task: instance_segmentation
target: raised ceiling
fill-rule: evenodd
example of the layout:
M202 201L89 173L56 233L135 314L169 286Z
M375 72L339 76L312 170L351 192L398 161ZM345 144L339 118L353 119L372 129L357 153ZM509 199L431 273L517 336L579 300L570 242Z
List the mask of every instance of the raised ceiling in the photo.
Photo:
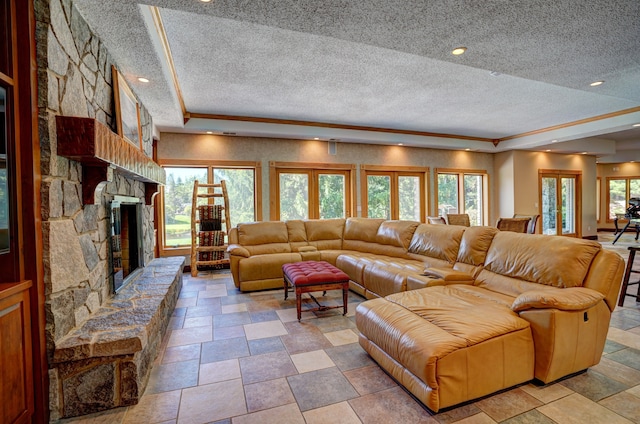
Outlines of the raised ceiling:
M152 115L160 131L233 133L252 136L336 139L344 142L401 143L415 146L496 152L508 149L551 149L555 151L584 151L616 161L640 160L640 128L633 129L632 124L640 122L640 3L636 0L503 0L473 1L450 0L434 2L398 0L280 0L250 1L146 0L143 4L122 0L77 0L73 2L93 30L99 34L131 86ZM464 55L452 56L451 50L462 45L468 49ZM145 85L137 80L140 75L151 80ZM591 87L590 82L605 80L601 86Z

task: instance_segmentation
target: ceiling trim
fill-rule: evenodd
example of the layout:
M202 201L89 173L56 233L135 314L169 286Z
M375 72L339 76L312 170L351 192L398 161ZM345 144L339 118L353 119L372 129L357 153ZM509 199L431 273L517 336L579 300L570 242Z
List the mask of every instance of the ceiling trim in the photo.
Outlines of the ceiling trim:
M353 125L339 124L324 122L320 122L295 120L244 116L209 114L187 112L185 115L185 122L189 119L201 119L224 120L286 125L292 125L350 130L378 132L420 136L429 137L434 137L475 141L488 142L496 145L499 140L494 139L470 136L420 131L385 128Z
M520 138L544 133L560 129L567 128L588 123L630 114L640 112L640 106L638 107L631 108L596 116L548 127L535 130L502 138L498 139L498 143L501 142Z
M181 109L184 121L187 112L183 97L173 59L170 46L164 26L159 8L155 6L148 6L150 10L159 39L163 49L164 54L169 70L171 77Z

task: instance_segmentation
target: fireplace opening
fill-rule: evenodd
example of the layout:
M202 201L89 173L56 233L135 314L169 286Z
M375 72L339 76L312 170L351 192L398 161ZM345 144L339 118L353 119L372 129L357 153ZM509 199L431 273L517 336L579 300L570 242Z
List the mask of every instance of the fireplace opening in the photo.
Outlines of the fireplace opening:
M142 200L134 197L114 196L111 205L111 276L113 292L116 293L137 275L144 266L144 257L142 237Z

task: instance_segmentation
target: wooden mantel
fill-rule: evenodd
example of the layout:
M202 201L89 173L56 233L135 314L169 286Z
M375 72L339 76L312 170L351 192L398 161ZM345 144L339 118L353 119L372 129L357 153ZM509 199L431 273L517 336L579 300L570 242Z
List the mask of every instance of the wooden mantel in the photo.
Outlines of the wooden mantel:
M158 185L164 185L166 181L166 175L164 169L147 156L138 148L110 130L107 126L92 118L56 116L57 134L57 154L82 163L83 172L82 189L83 204L95 204L101 201L95 196L106 183L112 181L114 169L131 178L145 183L145 200L148 205L152 204L153 195L158 191Z

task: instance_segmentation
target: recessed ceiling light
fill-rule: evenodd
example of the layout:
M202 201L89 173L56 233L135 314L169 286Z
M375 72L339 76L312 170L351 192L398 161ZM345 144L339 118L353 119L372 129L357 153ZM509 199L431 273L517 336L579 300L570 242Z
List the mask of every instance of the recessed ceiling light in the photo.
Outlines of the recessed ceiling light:
M465 53L467 49L466 47L458 47L451 51L451 53L454 55L461 55Z
M396 145L400 146L403 146L403 143L399 143Z
M551 143L555 143L559 141L556 139L553 140L551 140Z
M583 152L580 154L585 155L589 152Z
M199 0L202 2L207 3L211 1L212 0Z
M591 83L590 86L594 87L597 86L601 85L605 82L601 80L602 81L596 81Z
M466 148L465 151L470 151L471 149L470 148Z
M211 131L207 131L206 134L213 134L213 132Z
M318 137L316 137L312 139L316 140L320 140L319 139Z
M144 83L148 83L149 81L150 80L144 77L138 77L138 81Z
M551 149L546 149L545 152L551 152Z

